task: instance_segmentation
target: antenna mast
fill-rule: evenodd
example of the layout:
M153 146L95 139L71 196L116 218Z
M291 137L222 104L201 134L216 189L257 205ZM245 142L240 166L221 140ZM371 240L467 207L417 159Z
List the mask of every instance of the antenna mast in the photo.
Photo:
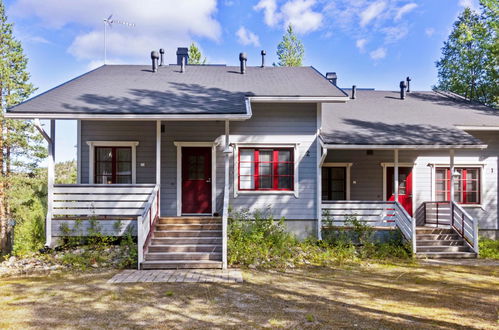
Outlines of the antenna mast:
M135 24L124 21L117 20L113 20L112 17L112 13L109 17L103 20L104 26L104 64L106 64L107 58L107 26L109 25L110 28L112 28L112 24L115 24L113 23L124 25L130 27L135 27Z

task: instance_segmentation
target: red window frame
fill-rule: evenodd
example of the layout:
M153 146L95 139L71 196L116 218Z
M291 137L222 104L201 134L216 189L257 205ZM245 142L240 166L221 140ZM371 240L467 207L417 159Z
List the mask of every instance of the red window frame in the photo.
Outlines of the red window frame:
M480 168L475 167L471 168L461 168L456 168L461 174L460 178L454 181L460 183L458 192L459 194L459 204L470 205L477 205L481 204L481 173ZM435 190L436 194L440 193L444 193L447 200L450 200L450 191L451 183L450 177L451 173L449 168L438 167L435 171L445 171L444 179L437 179L435 176L435 182L440 181L445 181L445 190ZM468 181L467 174L471 170L477 172L477 179L471 179L477 182L477 191L468 191L467 185ZM473 193L477 194L477 202L469 202L467 196L468 193Z
M132 164L133 161L132 156L132 147L125 147L119 146L121 147L105 146L96 146L94 149L94 183L103 184L108 184L106 183L99 183L98 177L105 176L97 173L98 166L96 165L99 163L111 163L111 184L117 184L117 176L124 177L130 177L130 185L133 181ZM111 149L111 161L104 161L98 160L98 150L102 148L107 149ZM130 150L130 161L117 161L117 149L126 149ZM117 164L120 163L130 163L130 175L118 175L117 172L118 167Z
M294 177L295 173L294 166L294 148L253 148L249 147L247 148L240 148L238 155L238 190L243 191L294 191ZM253 159L253 189L241 188L241 161L240 157L243 150L254 150ZM260 161L260 151L272 151L272 160L264 163L272 163L272 188L260 188L260 181L259 168L261 163ZM287 175L278 175L278 168L279 164L291 164L291 174ZM279 177L290 177L291 188L279 188ZM290 152L290 161L279 161L279 152L283 151Z

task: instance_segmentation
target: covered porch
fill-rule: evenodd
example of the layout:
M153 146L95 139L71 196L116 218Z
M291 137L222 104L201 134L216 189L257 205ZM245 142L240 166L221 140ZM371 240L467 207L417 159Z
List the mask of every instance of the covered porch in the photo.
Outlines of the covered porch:
M467 150L476 149L476 146L402 145L337 145L323 143L320 164L320 211L319 238L324 227L345 228L351 225L352 217L379 230L399 229L406 240L411 243L413 253L417 256L435 257L439 252L471 252L466 256L473 257L478 253L478 221L468 213L461 203L463 195L472 198L469 192L463 191L460 186L466 185L461 163L456 165L456 151L461 155L466 155ZM441 242L444 237L454 242ZM447 245L459 245L459 247L447 247Z

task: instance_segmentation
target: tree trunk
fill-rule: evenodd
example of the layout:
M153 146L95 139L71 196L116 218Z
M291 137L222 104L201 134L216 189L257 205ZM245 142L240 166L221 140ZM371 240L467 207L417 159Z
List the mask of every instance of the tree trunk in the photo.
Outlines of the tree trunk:
M5 254L7 249L7 218L5 212L5 204L6 200L5 187L5 180L4 157L4 130L3 126L4 122L3 115L0 119L0 166L2 177L0 180L0 255Z

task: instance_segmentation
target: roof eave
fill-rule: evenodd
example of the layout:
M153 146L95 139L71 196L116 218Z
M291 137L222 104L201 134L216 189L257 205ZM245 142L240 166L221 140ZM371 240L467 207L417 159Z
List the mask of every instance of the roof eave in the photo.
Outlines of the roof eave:
M323 143L323 147L327 149L346 150L407 150L420 150L457 149L485 149L489 146L485 144L468 145L464 144L448 145L440 145L436 144L430 145L391 145L377 144L379 145L371 144L337 144Z
M250 101L256 103L312 103L310 102L317 103L317 102L324 103L343 103L348 101L350 97L344 96L253 96L249 97Z

